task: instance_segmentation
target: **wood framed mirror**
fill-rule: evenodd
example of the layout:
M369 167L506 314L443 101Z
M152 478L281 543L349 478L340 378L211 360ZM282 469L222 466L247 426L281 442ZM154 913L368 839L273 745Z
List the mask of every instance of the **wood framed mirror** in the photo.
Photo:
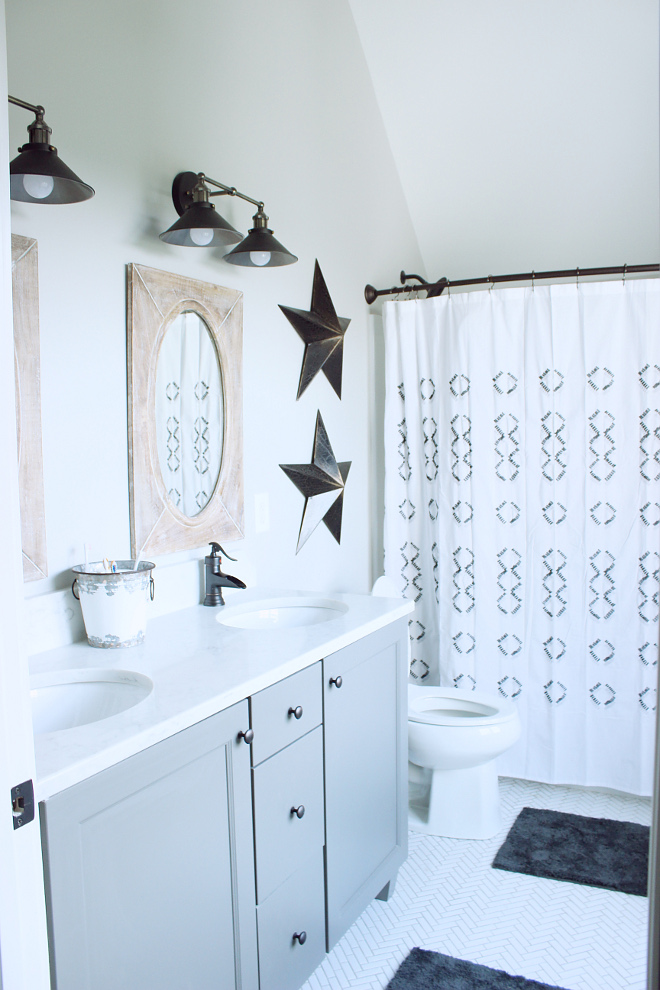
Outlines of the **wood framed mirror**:
M45 519L40 381L39 290L38 281L38 251L36 239L18 235L11 235L12 261L12 287L18 458L23 570L25 581L40 580L48 575Z
M135 264L128 264L127 341L129 460L129 486L132 557L146 557L201 547L212 540L232 540L244 537L242 393L242 292Z

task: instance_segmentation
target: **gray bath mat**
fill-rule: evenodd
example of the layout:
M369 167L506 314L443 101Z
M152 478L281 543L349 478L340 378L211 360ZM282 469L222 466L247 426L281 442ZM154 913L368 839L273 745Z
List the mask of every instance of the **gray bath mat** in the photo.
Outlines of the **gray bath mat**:
M414 948L402 964L387 986L386 990L562 990L555 987L519 976L511 976L505 972L419 948Z
M648 854L650 827L635 823L593 818L542 809L523 808L491 865L499 869L541 877L567 881L643 896L647 893Z

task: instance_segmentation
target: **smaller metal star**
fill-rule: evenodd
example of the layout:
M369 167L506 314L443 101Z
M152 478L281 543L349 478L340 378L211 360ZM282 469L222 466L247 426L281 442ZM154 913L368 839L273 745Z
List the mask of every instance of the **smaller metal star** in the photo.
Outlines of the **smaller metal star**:
M340 544L344 488L352 462L336 462L321 415L317 412L314 444L311 464L279 464L282 469L305 497L305 503L296 550L297 554L322 520L337 542Z
M279 305L280 308L304 342L305 346L297 396L297 400L321 369L341 400L343 352L343 339L351 319L338 317L331 299L319 265L316 260L310 312Z

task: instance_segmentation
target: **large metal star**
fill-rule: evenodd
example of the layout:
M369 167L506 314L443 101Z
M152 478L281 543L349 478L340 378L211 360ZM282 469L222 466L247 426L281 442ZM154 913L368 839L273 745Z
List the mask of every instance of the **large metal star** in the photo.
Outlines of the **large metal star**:
M279 305L280 308L304 342L305 348L298 389L297 400L301 396L316 374L321 370L341 400L343 349L344 335L351 319L338 317L331 299L319 265L316 260L310 312Z
M352 462L336 462L321 415L317 411L317 416L312 460L310 464L280 464L282 469L305 497L305 503L296 550L297 554L316 527L323 521L334 538L340 544L344 488Z

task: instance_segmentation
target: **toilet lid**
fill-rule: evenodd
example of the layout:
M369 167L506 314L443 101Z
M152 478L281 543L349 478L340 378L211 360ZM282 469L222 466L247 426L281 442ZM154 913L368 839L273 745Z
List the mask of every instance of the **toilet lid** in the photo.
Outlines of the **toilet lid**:
M409 685L409 696L408 717L410 721L449 726L468 726L478 720L480 725L494 725L516 718L516 710L510 703L488 694L441 687Z

